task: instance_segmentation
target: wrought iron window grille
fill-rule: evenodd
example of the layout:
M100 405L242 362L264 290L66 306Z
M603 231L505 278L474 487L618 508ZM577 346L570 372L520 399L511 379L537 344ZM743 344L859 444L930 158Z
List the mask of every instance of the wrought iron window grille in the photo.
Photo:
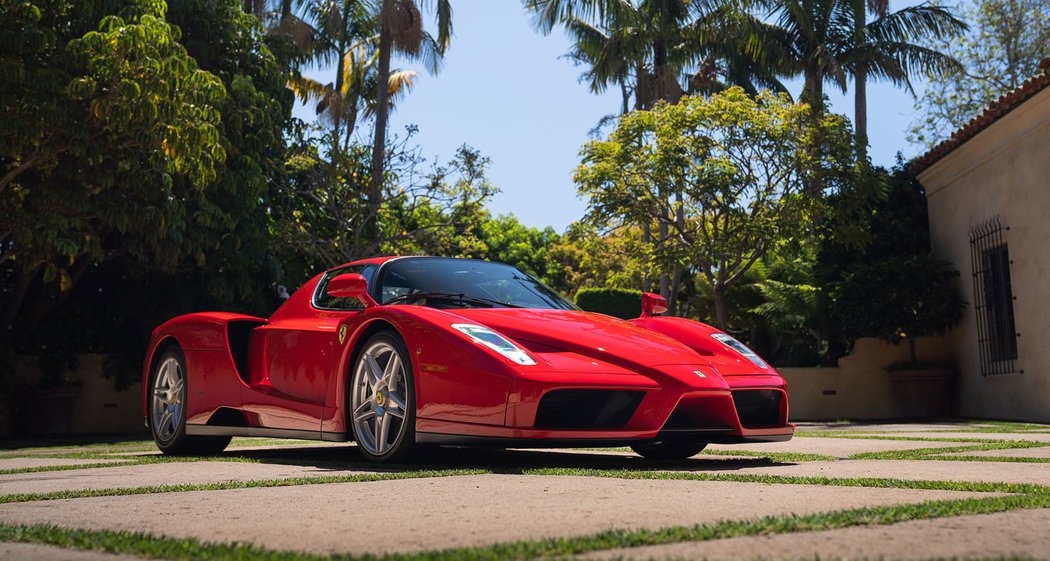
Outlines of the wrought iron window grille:
M971 252L974 298L981 372L984 376L1012 373L1024 373L1018 366L1018 333L1016 327L1014 310L1016 298L1012 293L1008 245L1004 238L1004 233L1010 230L1002 225L998 215L974 226L969 233Z

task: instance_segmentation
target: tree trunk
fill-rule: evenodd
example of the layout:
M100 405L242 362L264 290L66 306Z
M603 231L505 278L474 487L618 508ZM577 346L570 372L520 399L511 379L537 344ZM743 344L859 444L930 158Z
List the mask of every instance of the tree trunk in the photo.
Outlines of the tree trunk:
M651 288L650 269L647 261L643 264L642 275L642 290L645 292L650 292ZM648 221L642 223L642 244L647 247L652 243L651 227Z
M679 295L681 288L682 269L681 265L676 264L672 273L669 303L669 315L676 316L680 316L679 309Z
M659 294L666 299L670 299L669 284L669 276L664 267L661 265L661 273L659 281ZM668 237L668 225L665 219L662 219L659 224L659 231L656 251L662 251L665 247Z
M376 91L375 132L374 130L372 159L367 198L368 212L365 235L374 242L379 237L378 216L382 201L383 174L385 163L385 148L386 132L389 110L389 81L392 40L391 31L387 26L385 14L392 0L385 0L380 9L380 34L378 68Z
M867 111L866 88L867 74L865 68L857 68L855 79L855 147L858 164L862 166L866 166L868 145L867 124ZM855 43L860 44L865 40L865 36L867 0L854 0L855 7L854 36Z
M715 308L715 325L718 329L725 330L728 322L728 313L725 298L725 288L723 284L720 280L715 280L712 284L712 289Z
M333 114L333 136L332 145L333 155L338 151L341 136L340 134L343 106L342 92L344 80L343 66L347 48L345 42L340 42L339 47L339 53L337 67L337 74L335 84L335 89L331 103L329 103L329 107Z

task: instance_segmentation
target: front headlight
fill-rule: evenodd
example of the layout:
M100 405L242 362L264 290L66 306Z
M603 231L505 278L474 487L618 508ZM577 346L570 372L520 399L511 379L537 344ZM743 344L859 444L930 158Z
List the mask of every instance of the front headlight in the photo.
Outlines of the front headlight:
M504 337L484 326L473 324L452 324L451 327L463 333L475 341L499 353L510 360L521 365L535 365L536 361L532 358L522 349Z
M715 333L710 336L731 348L746 358L759 368L764 369L768 368L768 365L753 351L745 345L729 335L724 333Z

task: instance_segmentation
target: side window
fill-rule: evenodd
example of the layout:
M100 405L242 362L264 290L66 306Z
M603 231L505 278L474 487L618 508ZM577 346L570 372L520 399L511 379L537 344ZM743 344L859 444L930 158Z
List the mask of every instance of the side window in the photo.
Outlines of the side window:
M365 308L357 298L338 298L329 296L326 291L328 283L331 279L339 275L349 273L359 273L371 284L373 275L376 269L375 265L354 265L337 269L327 272L323 278L319 281L314 293L313 304L316 308L331 310L360 310Z

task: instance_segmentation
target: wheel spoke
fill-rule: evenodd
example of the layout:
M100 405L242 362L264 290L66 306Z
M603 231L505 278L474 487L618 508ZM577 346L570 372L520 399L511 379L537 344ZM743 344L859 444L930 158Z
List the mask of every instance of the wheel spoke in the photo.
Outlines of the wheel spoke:
M376 417L375 411L369 408L369 409L359 414L355 414L354 421L360 423Z
M366 354L365 356L367 380L369 385L372 389L376 388L382 376L383 370L376 361L374 356L370 354Z
M167 426L171 423L172 415L171 409L166 407L164 411L161 415L156 427L159 435L166 436L170 433Z
M402 397L396 393L395 394L392 390L387 396L394 407L388 407L388 410L398 410L402 412L406 411L406 405Z
M383 380L389 389L395 388L401 372L401 363L399 355L395 352L391 352L389 359L383 373Z
M377 418L374 424L375 446L377 454L382 454L386 448L386 416L382 417L377 417Z

